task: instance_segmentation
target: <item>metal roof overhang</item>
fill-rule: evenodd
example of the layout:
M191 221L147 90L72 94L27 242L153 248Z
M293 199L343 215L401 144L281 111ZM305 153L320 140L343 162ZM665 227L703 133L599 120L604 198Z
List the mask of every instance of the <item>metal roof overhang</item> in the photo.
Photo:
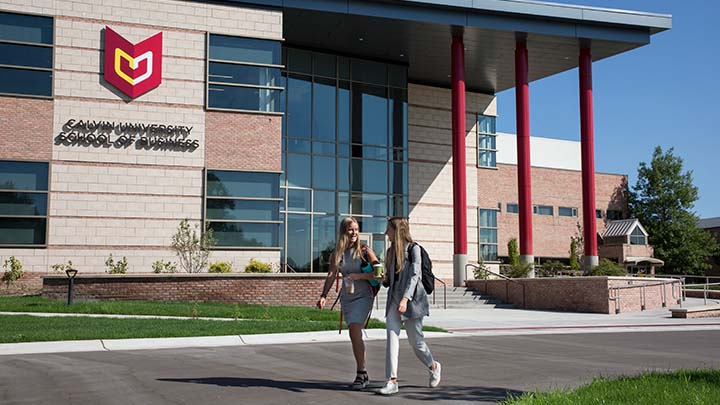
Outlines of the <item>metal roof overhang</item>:
M515 36L517 32L527 33L529 58L529 79L533 81L578 67L579 39L591 39L593 60L600 60L648 44L652 34L671 28L671 16L655 14L518 0L250 0L230 1L234 3L247 3L283 9L283 34L287 45L334 52L360 57L405 63L409 68L408 75L411 82L450 87L450 49L452 32L464 31L466 84L467 90L491 94L514 87L514 58Z

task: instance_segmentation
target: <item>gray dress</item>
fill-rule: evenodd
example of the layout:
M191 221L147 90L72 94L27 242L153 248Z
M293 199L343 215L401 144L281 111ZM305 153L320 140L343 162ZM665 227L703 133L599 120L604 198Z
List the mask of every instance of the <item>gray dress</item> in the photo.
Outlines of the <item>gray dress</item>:
M343 316L347 325L354 323L360 324L364 327L372 309L374 299L370 285L367 280L354 280L354 294L347 294L344 277L343 279L343 285L340 294L340 299ZM361 258L353 259L354 247L345 251L340 266L340 271L343 277L355 273L361 273Z

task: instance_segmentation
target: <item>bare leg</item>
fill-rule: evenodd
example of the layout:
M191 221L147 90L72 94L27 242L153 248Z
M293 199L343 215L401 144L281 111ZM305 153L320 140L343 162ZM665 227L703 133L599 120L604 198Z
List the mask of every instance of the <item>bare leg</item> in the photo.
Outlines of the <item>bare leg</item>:
M356 362L357 367L356 371L366 371L365 347L362 337L362 329L363 325L355 323L349 324L349 331L354 355Z

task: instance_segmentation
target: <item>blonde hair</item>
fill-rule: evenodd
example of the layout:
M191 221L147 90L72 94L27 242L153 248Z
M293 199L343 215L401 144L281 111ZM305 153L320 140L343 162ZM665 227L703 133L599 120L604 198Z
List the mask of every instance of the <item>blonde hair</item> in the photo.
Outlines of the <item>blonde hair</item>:
M395 272L402 272L404 268L404 262L405 260L404 253L408 245L413 242L409 229L409 224L406 218L398 217L392 217L388 219L388 226L393 229L393 236L390 240L390 246L388 249L388 253L386 256L386 268L389 269L392 262L392 258L395 257Z
M334 252L333 253L333 263L338 270L344 253L349 248L354 248L353 260L359 258L361 254L361 247L359 234L355 242L351 242L350 238L348 234L348 229L351 224L359 224L355 218L351 217L346 217L341 221L338 232L338 236Z

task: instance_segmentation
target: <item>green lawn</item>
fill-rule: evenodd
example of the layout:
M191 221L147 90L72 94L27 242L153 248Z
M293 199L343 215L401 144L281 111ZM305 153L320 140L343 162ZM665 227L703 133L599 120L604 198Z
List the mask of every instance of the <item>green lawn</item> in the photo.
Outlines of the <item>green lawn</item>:
M623 377L615 379L600 378L587 385L571 391L557 391L546 393L528 393L516 398L511 398L503 404L518 405L531 404L535 405L576 404L613 404L652 405L659 404L676 405L687 404L700 405L704 404L713 405L720 403L720 370L681 370L671 373L663 373L651 372L635 377Z
M313 308L282 306L238 305L215 303L124 301L75 302L72 306L67 306L65 301L47 299L33 295L33 297L0 297L0 312L33 312L99 314L146 315L234 318L234 321L141 319L123 319L76 317L56 317L52 318L14 315L0 316L0 343L66 340L209 336L317 331L337 329L339 325L339 311L319 310ZM385 324L373 318L367 327L377 329L385 328ZM425 331L444 331L443 329L426 326ZM375 310L375 316L383 316L384 312Z

